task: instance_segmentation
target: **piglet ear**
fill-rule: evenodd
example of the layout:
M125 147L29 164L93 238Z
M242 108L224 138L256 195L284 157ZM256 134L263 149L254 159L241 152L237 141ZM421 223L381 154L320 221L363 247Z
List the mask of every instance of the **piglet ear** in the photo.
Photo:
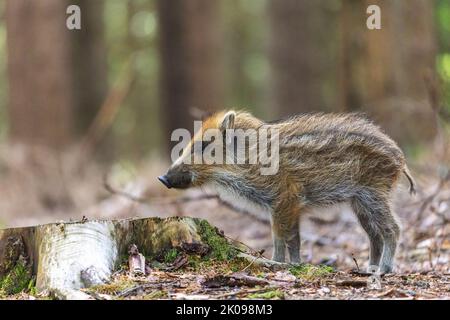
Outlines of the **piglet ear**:
M222 121L220 125L220 130L224 131L227 129L234 129L235 123L235 119L236 113L233 111L228 111L224 116Z

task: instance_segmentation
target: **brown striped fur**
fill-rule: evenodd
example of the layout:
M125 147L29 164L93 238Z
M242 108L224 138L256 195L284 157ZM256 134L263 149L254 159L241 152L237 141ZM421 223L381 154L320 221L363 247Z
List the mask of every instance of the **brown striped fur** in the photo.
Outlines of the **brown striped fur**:
M280 145L279 156L279 172L274 176L265 176L260 174L258 165L200 165L196 164L188 165L177 162L170 168L167 175L177 188L177 179L189 180L188 184L179 184L180 187L213 186L224 196L235 203L242 202L247 209L267 212L271 217L274 246L273 260L285 261L285 248L289 253L291 262L300 263L300 250L299 217L307 210L345 203L350 205L363 228L367 232L370 242L370 265L379 266L380 272L391 272L400 229L392 211L391 198L393 189L402 173L406 176L410 184L410 191L414 193L414 182L406 165L403 153L394 141L387 136L380 128L360 115L352 114L306 114L275 122L264 122L245 112L230 111L217 113L203 122L203 130L210 128L239 128L246 129L275 128L279 130ZM190 154L194 143L202 138L198 133L185 151L183 156Z

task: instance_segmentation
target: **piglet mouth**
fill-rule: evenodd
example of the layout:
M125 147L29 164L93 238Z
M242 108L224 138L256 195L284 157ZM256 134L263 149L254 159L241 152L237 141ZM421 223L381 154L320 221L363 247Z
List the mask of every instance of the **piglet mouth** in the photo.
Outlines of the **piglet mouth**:
M168 189L172 188L172 186L170 182L169 181L166 176L159 176L158 179L161 183L165 185Z

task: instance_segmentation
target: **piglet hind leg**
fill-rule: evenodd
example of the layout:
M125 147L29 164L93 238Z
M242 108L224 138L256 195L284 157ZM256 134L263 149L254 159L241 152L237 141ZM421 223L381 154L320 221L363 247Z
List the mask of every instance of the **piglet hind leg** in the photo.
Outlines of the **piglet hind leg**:
M392 273L393 271L394 259L396 251L398 239L400 234L400 228L394 216L391 212L388 205L384 215L384 223L382 227L382 232L384 240L384 247L380 265L380 273Z
M288 249L291 264L300 264L301 261L300 256L300 240L299 225L298 220L291 229L288 235L286 240L286 244Z
M379 266L379 273L392 273L394 260L400 229L391 211L391 207L389 201L384 196L369 192L363 192L356 197L351 204L361 225L368 235L370 242L370 251L369 272L373 272L374 266Z
M369 239L370 245L369 261L369 265L367 271L370 273L374 273L378 271L383 250L384 242L382 235L379 229L377 224L374 223L373 218L374 213L372 208L364 199L354 198L351 204L354 212L361 226L366 233Z

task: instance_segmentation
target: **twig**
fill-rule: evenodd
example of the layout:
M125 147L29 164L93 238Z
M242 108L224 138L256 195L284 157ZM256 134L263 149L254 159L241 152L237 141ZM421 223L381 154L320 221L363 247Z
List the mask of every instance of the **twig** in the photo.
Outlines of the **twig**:
M82 140L81 146L80 150L81 150L80 154L84 156L84 160L91 153L95 145L101 138L104 133L112 124L122 103L128 94L135 77L133 70L134 59L130 59L125 65L121 74L120 74L116 84L109 92Z
M353 252L351 255L354 262L356 266L358 273L360 270L360 269L357 261L353 254Z
M450 179L450 172L445 175L445 176L441 178L438 184L438 185L433 193L424 199L422 204L418 211L417 215L416 216L416 222L420 222L421 219L424 212L427 208L433 201L440 192L445 185Z
M196 201L209 200L213 199L217 200L218 204L228 208L233 211L245 215L247 215L256 220L260 222L265 224L269 224L269 219L266 220L256 216L249 212L244 210L242 210L231 204L223 200L216 194L204 194L199 196L191 197L189 196L185 197L167 198L169 197L163 198L139 197L131 194L122 190L118 190L111 185L108 180L107 174L105 174L103 178L103 185L105 189L110 193L114 195L118 195L126 198L134 202L156 205L173 205L182 204L188 202Z
M367 281L365 280L344 280L340 281L338 281L334 284L337 286L344 287L357 287L355 288L367 287Z
M126 297L131 295L140 290L144 291L149 288L162 288L164 285L176 282L174 281L162 281L164 280L153 283L146 283L134 286L130 288L128 288L122 291L117 294L118 297Z
M146 283L148 284L137 285L133 287L125 289L117 294L118 297L126 297L131 295L137 291L142 290L144 290L154 284L150 284Z
M141 197L133 195L125 191L114 188L109 182L108 178L106 173L103 177L103 186L110 194L115 195L121 196L135 202L141 203L148 204L149 202L154 205L170 205L183 203L193 201L198 201L212 199L216 199L219 197L216 195L210 195L206 194L195 197L181 197L171 198L167 197L161 198Z
M435 267L434 267L432 259L433 259L432 249L430 246L428 249L428 256L430 268L433 272L435 269Z
M280 262L279 262L272 260L266 258L261 256L256 259L253 258L255 257L246 253L241 253L237 255L239 256L237 257L243 258L249 261L262 266L266 268L268 268L272 270L278 270L285 269L294 265L290 263Z
M257 255L262 256L263 252L263 250L261 254L260 255L261 250L259 251L238 240L230 237L226 235L224 235L224 237L232 242L236 243L245 247L251 251L252 253ZM239 252L247 253L247 251L240 250L238 247Z
M253 289L234 291L236 292L231 292L215 296L213 297L217 299L220 298L230 297L238 295L255 293L273 290L277 289L277 287L267 287L263 288Z
M240 287L247 286L245 287L265 286L269 285L269 281L267 280L252 276L247 275L242 273L235 273L229 276L223 275L217 275L209 278L202 282L202 286L208 288L234 287Z
M241 270L241 272L244 272L254 264L257 259L261 258L264 251L265 250L261 250L261 251L257 253L258 255L254 257L254 258L246 267Z
M124 191L115 189L115 188L110 185L107 174L105 173L103 177L103 187L110 193L114 195L118 195L126 198L134 202L145 203L146 203L148 199L140 197L138 197Z

